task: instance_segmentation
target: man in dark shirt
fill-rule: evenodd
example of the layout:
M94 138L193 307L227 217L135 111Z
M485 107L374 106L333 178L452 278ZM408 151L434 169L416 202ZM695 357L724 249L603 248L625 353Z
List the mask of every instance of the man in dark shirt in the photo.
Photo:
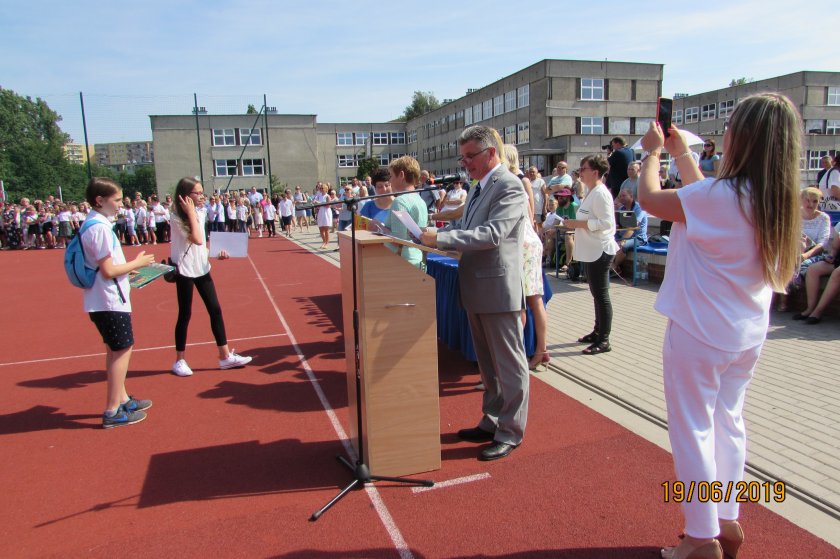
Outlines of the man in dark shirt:
M627 167L635 158L632 150L626 147L625 140L621 137L614 137L611 141L612 153L608 156L609 170L607 178L607 185L614 198L618 196L622 183L628 178Z

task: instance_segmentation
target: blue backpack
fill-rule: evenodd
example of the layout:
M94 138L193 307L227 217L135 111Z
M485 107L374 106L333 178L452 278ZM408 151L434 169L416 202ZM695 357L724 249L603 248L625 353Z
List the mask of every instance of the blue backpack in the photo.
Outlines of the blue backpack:
M91 219L84 222L76 236L75 235L66 248L64 259L64 267L67 276L72 285L84 289L92 288L99 268L89 268L85 262L85 258L84 251L81 239L83 233L96 222ZM119 241L114 234L115 247Z

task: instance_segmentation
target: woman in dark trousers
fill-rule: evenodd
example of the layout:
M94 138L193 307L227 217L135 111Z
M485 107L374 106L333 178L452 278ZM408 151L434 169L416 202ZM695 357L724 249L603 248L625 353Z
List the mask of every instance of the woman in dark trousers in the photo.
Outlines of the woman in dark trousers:
M594 300L595 316L595 325L592 332L578 339L579 343L590 344L583 351L586 356L611 351L609 339L612 320L612 307L609 292L609 268L619 247L614 239L616 229L613 199L609 190L601 180L610 168L607 160L602 154L586 156L581 162L580 178L589 191L577 209L576 219L564 220L565 227L575 228L574 259L585 264L588 284Z
M210 272L209 253L205 242L204 227L206 220L206 211L202 184L193 178L185 177L179 181L175 191L176 199L175 210L172 216L172 230L171 260L179 266L176 280L178 307L178 317L175 330L176 360L171 370L178 376L189 376L193 374L185 359L187 331L191 316L193 289L197 290L204 303L210 317L211 327L218 350L220 370L241 367L250 362L252 358L235 354L228 346L222 312ZM229 257L223 250L219 255L220 260Z

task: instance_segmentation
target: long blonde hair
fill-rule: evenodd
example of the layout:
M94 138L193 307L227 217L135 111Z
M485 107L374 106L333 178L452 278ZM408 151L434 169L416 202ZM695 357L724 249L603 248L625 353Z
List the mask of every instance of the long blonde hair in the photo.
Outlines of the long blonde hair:
M798 263L801 220L800 213L799 163L802 129L801 119L795 106L785 96L775 93L764 93L746 97L736 107L732 115L723 159L718 176L719 180L728 179L733 183L742 208L747 207L743 200L745 193L749 198L749 204L765 281L776 291L783 292Z

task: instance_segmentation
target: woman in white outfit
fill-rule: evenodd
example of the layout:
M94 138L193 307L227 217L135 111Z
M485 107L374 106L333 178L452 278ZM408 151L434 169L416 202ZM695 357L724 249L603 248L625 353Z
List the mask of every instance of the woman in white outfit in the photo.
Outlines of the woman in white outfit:
M686 533L679 546L662 550L662 557L684 559L736 557L745 535L738 522L739 508L735 484L742 480L746 455L746 433L742 413L747 389L767 333L772 291L783 292L797 265L800 238L799 185L799 164L802 123L796 109L786 97L769 93L746 97L737 104L723 139L723 156L717 177L704 178L683 138L673 126L666 140L658 123L653 123L641 143L650 154L643 157L638 202L651 214L672 221L667 271L654 308L669 318L663 348L664 385L670 438L677 480L695 489L693 496L682 503ZM661 190L657 176L663 144L670 153L686 186L676 190ZM720 494L699 492L703 488L719 487Z

